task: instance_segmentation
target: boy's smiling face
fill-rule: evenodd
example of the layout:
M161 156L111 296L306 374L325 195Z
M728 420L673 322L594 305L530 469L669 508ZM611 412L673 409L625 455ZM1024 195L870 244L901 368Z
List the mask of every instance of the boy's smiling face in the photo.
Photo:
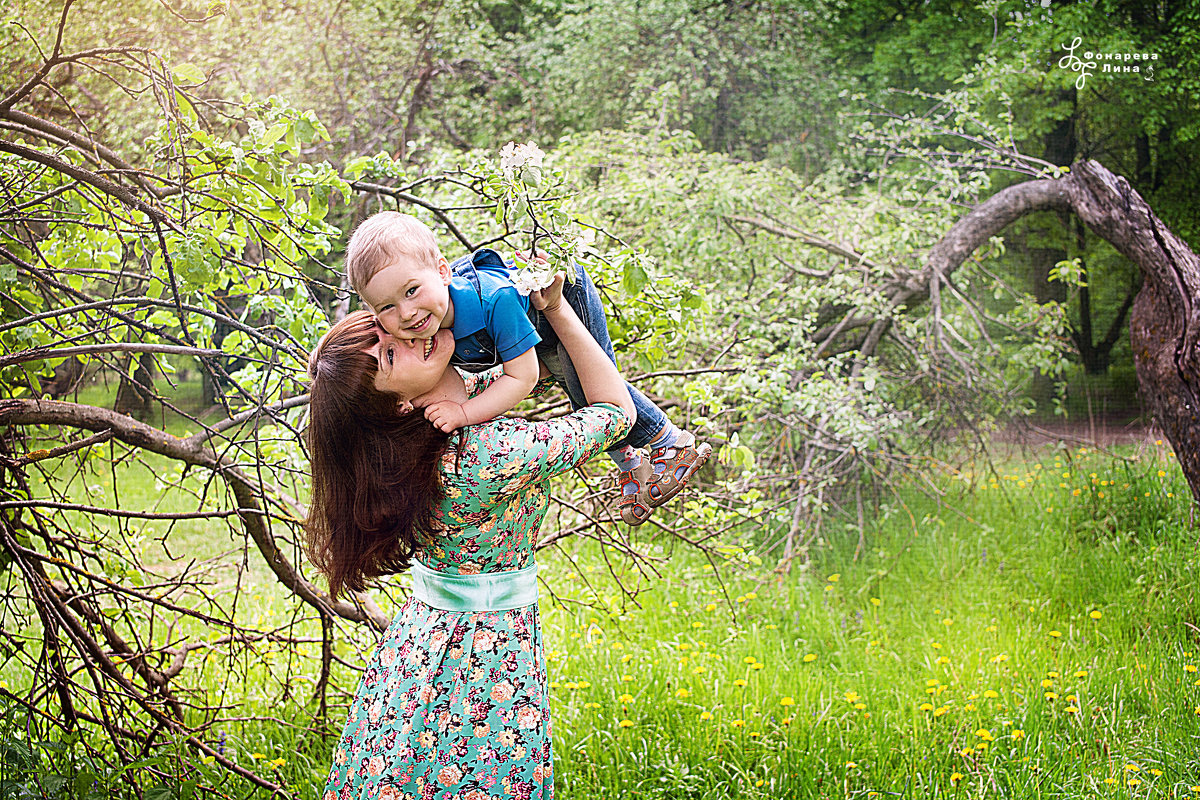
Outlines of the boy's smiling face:
M440 258L436 265L419 264L409 259L396 260L389 263L372 276L360 293L362 301L375 315L385 331L400 340L430 339L443 327L449 327L453 321L453 312L447 287L453 275L445 258Z

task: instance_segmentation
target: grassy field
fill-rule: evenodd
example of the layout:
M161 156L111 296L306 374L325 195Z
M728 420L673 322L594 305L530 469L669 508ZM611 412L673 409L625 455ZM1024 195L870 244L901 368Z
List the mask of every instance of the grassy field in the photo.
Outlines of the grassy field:
M1173 460L1162 444L1117 458L1083 449L1047 448L1031 459L1012 459L995 472L930 464L927 472L940 497L906 486L866 531L867 548L855 559L856 533L821 539L791 571L717 575L695 555L678 552L666 566L665 578L622 608L600 554L580 543L571 563L558 555L543 560L556 594L583 600L592 584L613 611L542 604L550 673L559 798L952 797L1200 797L1200 632L1195 603L1200 584L1200 559L1190 523L1190 496ZM221 730L225 752L285 782L300 798L318 798L333 742L291 722L307 715L280 706L280 674L287 673L291 695L304 698L312 676L293 675L299 654L280 649L269 655L279 666L270 672L211 653L201 681L208 696L278 720ZM240 613L262 626L287 625L290 608L267 581L266 571L253 567ZM351 663L361 663L362 649L343 641L338 652ZM231 796L254 796L250 789L225 780L221 788ZM179 534L196 543L205 532L185 530ZM20 689L23 676L5 674L6 683ZM346 669L340 680L352 688L355 675Z

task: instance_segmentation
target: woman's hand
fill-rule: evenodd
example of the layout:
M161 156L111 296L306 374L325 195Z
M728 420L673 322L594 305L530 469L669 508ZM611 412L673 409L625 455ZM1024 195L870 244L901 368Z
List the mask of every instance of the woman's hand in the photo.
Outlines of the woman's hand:
M545 288L530 293L529 297L531 305L536 309L545 313L555 313L561 305L563 300L562 292L565 281L565 273L561 271L556 273L551 284Z

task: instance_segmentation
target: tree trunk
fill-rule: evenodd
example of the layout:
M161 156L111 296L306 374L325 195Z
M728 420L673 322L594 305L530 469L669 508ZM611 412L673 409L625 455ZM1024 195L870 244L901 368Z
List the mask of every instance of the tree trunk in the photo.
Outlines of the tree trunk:
M1139 267L1144 281L1131 309L1130 334L1139 387L1144 407L1149 409L1173 447L1195 499L1200 503L1200 305L1200 259L1184 241L1170 231L1126 180L1091 160L1076 163L1065 178L1031 181L1002 190L961 219L930 251L926 269L931 278L948 275L975 249L1018 218L1040 210L1071 210L1091 229Z

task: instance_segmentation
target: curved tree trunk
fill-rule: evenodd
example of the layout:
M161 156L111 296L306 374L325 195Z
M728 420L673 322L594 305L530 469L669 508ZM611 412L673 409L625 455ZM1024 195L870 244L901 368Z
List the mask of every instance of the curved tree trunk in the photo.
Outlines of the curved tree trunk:
M1200 503L1200 307L1200 259L1184 241L1169 230L1125 179L1091 160L1077 163L1064 178L1032 181L1004 189L963 217L931 250L925 266L932 286L962 263L971 252L1020 216L1040 210L1069 210L1140 268L1144 283L1134 302L1130 318L1130 334L1139 387L1145 407L1151 411L1173 447L1195 499Z

